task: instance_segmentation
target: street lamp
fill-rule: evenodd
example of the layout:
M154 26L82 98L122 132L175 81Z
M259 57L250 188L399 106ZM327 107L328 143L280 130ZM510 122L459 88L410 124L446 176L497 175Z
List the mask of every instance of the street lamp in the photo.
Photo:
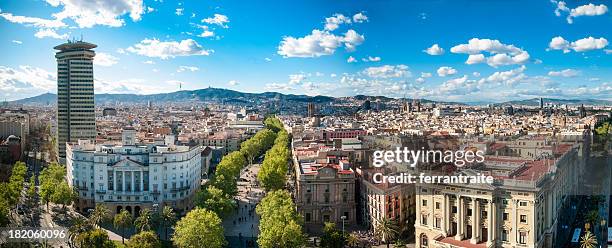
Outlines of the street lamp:
M345 226L344 223L347 217L343 215L342 217L341 215L342 225L342 234L344 235L345 230Z

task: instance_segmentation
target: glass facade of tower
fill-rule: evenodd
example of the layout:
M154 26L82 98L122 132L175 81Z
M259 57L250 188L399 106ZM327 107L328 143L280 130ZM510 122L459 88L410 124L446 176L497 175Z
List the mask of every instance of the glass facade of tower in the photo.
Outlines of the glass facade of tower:
M93 61L95 53L92 49L98 46L94 44L81 41L68 41L68 42L57 46L53 49L59 50L56 55L58 66L58 106L57 113L58 129L57 134L58 154L60 162L64 163L66 155L66 142L74 142L80 139L94 140L96 136L95 119L94 93Z

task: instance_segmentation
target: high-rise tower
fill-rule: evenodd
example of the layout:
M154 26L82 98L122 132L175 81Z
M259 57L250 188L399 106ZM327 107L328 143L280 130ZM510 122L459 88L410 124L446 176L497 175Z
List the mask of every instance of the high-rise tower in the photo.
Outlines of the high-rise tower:
M57 72L58 88L57 121L58 127L57 134L58 154L60 163L65 163L66 153L66 142L75 142L80 139L94 140L96 136L94 104L94 90L93 61L95 53L92 49L97 47L97 45L81 41L69 41L53 48L58 51L55 56L57 60L58 68Z

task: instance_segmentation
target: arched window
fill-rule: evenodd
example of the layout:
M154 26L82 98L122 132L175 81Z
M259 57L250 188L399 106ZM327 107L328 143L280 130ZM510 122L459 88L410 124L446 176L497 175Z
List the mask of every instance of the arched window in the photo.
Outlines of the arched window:
M423 247L428 247L428 238L425 234L421 234L420 239L420 246Z

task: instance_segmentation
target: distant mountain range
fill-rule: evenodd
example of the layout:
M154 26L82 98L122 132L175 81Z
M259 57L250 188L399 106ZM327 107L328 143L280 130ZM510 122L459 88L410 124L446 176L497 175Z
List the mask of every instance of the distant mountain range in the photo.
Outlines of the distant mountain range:
M125 103L146 103L150 101L154 103L177 102L191 102L206 101L230 103L253 103L266 102L274 99L283 102L305 102L326 103L350 99L359 100L365 100L387 102L396 99L383 96L372 96L358 95L351 97L310 96L304 95L284 94L275 92L253 93L246 93L227 89L213 88L206 88L204 89L145 95L131 94L96 94L95 97L96 104L104 104L120 102ZM424 99L420 99L420 103L454 104L467 105L481 105L492 104L497 106L506 105L514 105L535 106L539 106L539 98L532 98L534 99L517 100L498 103L482 102L475 102L463 103L435 101ZM544 98L545 104L564 105L562 104L573 105L612 105L612 101L593 99L562 99ZM46 93L36 96L22 99L10 102L15 104L32 105L54 105L57 101L57 95L52 93Z

